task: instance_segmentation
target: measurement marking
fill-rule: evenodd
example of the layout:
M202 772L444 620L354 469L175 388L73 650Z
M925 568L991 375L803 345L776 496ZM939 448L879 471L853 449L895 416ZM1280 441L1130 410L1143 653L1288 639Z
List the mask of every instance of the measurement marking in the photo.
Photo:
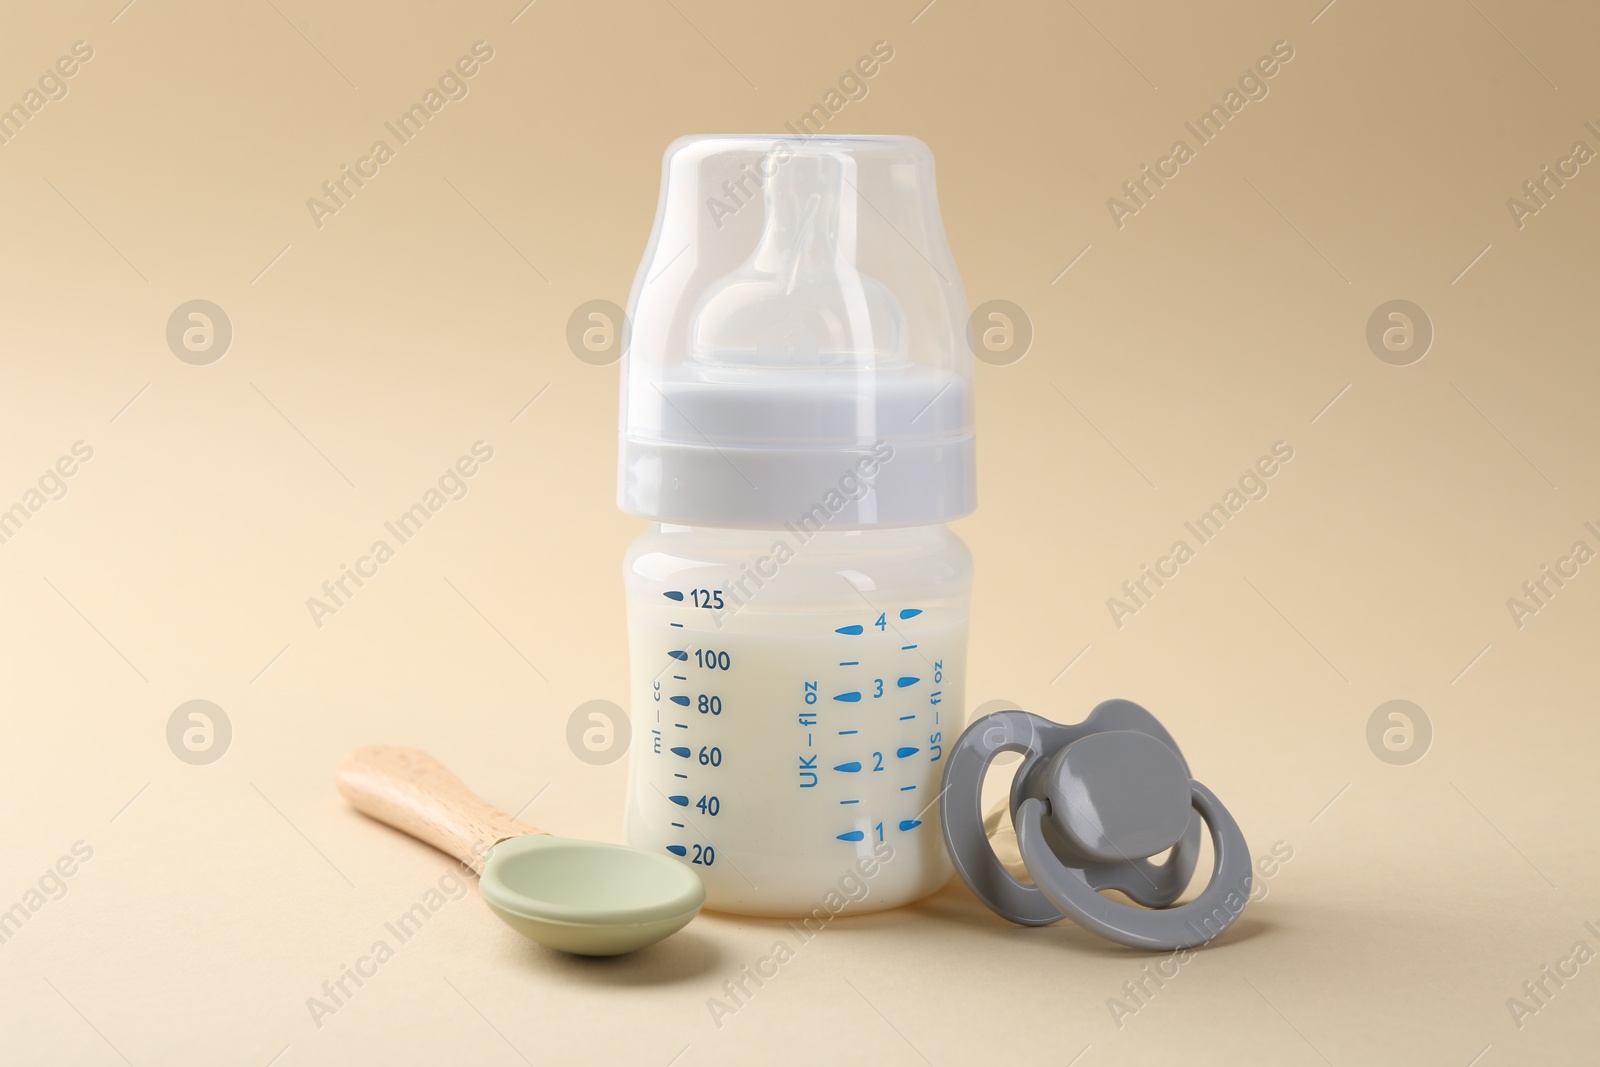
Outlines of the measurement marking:
M917 787L913 784L900 787L900 791L908 791L915 790Z
M688 657L688 654L686 650L669 650L668 654L670 658L680 661L686 661Z
M858 702L862 699L859 690L835 695L833 699L842 702Z
M902 676L897 679L897 687L901 688L905 688L917 683L922 679L912 676Z
M908 715L904 715L899 717L899 721L907 721L915 719L915 714L910 714Z
M839 666L853 666L860 665L860 661L840 661Z
M686 856L687 848L682 845L666 845L668 851L680 857Z
M689 728L686 724L678 723L673 724L678 728L688 729Z
M901 647L901 651L912 650L918 648L918 644L910 644Z
M669 599L679 602L684 601L684 595L681 591L677 591L666 591L662 594Z
M841 800L839 803L842 805L851 805L860 803L859 799L850 799L848 800Z
M839 735L843 736L848 735L856 735L859 731L855 729L850 729L848 730L842 730L838 731Z
M687 681L686 677L674 675L672 677L674 680Z
M683 628L683 623L673 622L669 625L676 628Z
M669 698L674 703L683 707L688 707L690 703L690 698L685 695L675 695Z
M860 771L862 764L858 761L853 761L837 765L833 769L840 772L849 773L855 773Z
M861 635L864 631L864 627L859 624L836 628L835 632L844 635Z
M897 748L896 754L898 758L907 758L917 753L920 749L916 747L905 746Z
M677 747L673 747L670 751L674 754L684 758L690 758L690 749L685 746L679 746Z
M687 807L689 802L687 795L674 795L667 798L669 801L682 807Z
M901 820L898 825L901 831L908 831L914 829L922 824L920 820L912 819L907 820Z
M675 828L686 828L683 823L674 822L670 824Z
M904 620L913 618L923 613L923 609L907 608L909 609L902 609L899 613L899 619Z
M843 834L837 835L837 839L842 841L855 842L864 840L865 836L864 831L858 830L854 830Z
M687 779L688 775L683 773L679 773L675 772L674 777L681 779Z

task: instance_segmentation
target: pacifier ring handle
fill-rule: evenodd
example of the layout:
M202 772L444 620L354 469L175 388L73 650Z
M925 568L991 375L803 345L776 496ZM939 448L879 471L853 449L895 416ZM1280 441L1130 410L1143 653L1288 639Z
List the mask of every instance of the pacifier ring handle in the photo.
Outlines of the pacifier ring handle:
M1153 950L1182 950L1206 944L1228 928L1240 915L1249 899L1253 872L1247 846L1237 822L1209 789L1196 781L1190 781L1191 802L1210 832L1214 855L1214 871L1210 882L1195 900L1177 907L1150 910L1124 905L1101 895L1086 880L1084 871L1064 866L1044 838L1043 823L1048 814L1048 804L1040 798L1028 798L1018 809L1015 824L1019 850L1036 887L1055 907L1079 924L1111 940L1132 947Z
M1016 771L1020 779L1031 763L1042 759L1047 748L1046 737L1066 733L1068 729L1022 710L995 711L970 725L950 752L939 802L942 829L951 859L962 879L989 908L1019 925L1040 926L1057 922L1064 916L1037 887L1018 880L1003 865L990 847L983 824L981 794L986 770L999 753L1010 751L1024 754L1024 764Z

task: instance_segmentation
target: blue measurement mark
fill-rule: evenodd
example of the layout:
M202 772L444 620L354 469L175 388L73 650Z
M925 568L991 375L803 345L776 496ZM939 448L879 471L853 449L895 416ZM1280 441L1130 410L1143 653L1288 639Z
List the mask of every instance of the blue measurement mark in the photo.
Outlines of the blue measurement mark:
M674 777L681 779L687 779L688 775L686 774L675 772Z
M910 714L908 715L900 716L898 721L906 721L914 719L916 717L915 714Z
M675 855L682 857L686 856L687 850L686 846L680 845L667 845L667 850Z
M902 758L906 758L915 754L920 750L916 747L898 747L896 753L897 757Z
M919 646L916 644L910 644L902 647L901 648L902 651L909 650L914 650Z
M675 695L670 698L672 702L680 706L687 707L690 703L690 698L685 695Z
M900 787L900 791L908 791L916 789L916 785L908 785Z
M839 666L853 666L860 665L860 661L840 661Z
M677 622L673 622L668 625L677 628L683 628L684 624Z
M908 608L902 609L899 613L899 618L903 620L914 618L922 613L923 609Z
M914 819L909 819L905 820L901 820L898 825L901 831L909 831L921 825L921 821Z
M861 635L864 631L864 626L859 624L836 628L835 632L844 635Z
M684 594L680 591L666 591L663 595L669 599L678 602L682 602L684 599Z
M897 679L897 686L900 688L905 688L918 683L922 679L912 676L902 676Z
M866 834L861 830L855 830L837 835L837 839L843 841L855 842L864 840Z
M668 797L669 801L682 807L687 807L690 799L685 795L673 795Z
M688 724L678 723L673 724L678 728L688 729Z
M860 731L853 729L847 730L841 730L837 733L842 736L849 735L855 735Z
M679 676L676 675L672 676L674 680L686 681L687 679L683 676Z
M670 650L668 653L671 658L681 661L686 661L688 657L687 651L683 650Z
M689 758L691 753L689 748L685 746L678 746L671 749L672 753L684 758Z
M845 773L855 773L861 771L861 763L857 760L836 765L833 769Z
M675 828L685 828L685 825L682 823L674 822L670 824Z
M861 694L858 690L835 695L834 700L842 702L859 702L861 699Z
M852 805L860 803L859 799L848 799L846 800L841 800L839 803L842 805Z

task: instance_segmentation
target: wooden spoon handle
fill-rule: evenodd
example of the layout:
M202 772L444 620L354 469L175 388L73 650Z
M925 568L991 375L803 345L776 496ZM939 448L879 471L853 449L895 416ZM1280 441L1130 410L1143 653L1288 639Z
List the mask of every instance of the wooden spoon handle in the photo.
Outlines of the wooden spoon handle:
M417 749L398 746L369 746L355 750L341 764L335 778L339 791L354 808L451 855L481 874L486 855L493 846L509 837L546 832L518 822L476 795L432 756Z

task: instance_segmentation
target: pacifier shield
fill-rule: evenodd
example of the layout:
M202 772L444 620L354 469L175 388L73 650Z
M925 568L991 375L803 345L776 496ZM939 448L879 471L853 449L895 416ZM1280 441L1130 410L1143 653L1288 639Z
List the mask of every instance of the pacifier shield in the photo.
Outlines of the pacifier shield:
M1090 861L1107 863L1152 856L1177 844L1189 826L1192 810L1188 773L1173 750L1150 735L1135 731L1119 730L1091 734L1068 745L1051 758L1050 783L1046 796L1052 820L1074 850Z

